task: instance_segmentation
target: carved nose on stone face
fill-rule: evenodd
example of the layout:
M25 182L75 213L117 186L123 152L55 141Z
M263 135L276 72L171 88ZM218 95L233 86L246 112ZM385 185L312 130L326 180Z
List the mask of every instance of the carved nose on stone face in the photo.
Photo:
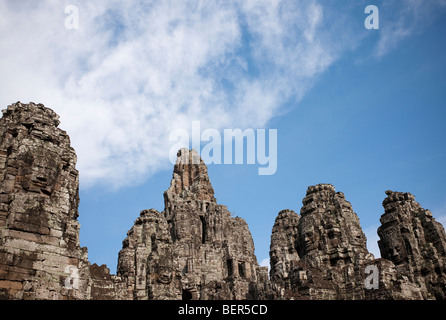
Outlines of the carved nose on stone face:
M312 243L312 239L309 236L305 235L304 240L305 249L308 250L310 248L311 248Z
M391 252L391 255L392 259L397 260L399 260L399 256L400 256L398 251L394 248L393 248Z

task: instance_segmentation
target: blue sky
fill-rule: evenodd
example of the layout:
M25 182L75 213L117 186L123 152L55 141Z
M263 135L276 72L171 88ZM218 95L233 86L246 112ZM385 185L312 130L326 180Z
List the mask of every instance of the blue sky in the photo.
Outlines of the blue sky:
M208 169L218 203L227 205L229 210L247 221L254 239L258 261L267 262L271 230L278 211L288 208L299 212L307 187L321 182L332 183L352 203L369 241L369 249L377 255L376 232L383 209L381 205L387 189L413 193L424 208L431 209L437 220L446 223L445 151L446 91L446 1L315 1L127 1L2 1L0 7L3 19L0 23L0 65L0 102L3 108L15 101L43 103L61 115L60 127L68 132L78 156L81 186L80 200L81 245L89 247L89 261L107 265L114 273L121 243L141 210L151 208L163 211L163 192L169 187L173 165L168 161L170 131L179 128L190 130L192 121L200 121L203 129L278 129L277 172L270 176L258 176L258 165L210 165ZM364 9L369 3L379 8L379 30L366 30ZM67 15L64 10L67 5L75 5L79 11L79 29L67 30L64 24Z

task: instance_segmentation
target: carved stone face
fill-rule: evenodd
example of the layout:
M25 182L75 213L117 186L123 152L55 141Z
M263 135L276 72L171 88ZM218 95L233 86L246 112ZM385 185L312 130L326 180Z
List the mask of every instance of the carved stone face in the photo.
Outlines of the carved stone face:
M172 280L172 270L171 272L170 268L161 266L159 268L157 280L159 283L166 284L170 284Z
M314 249L314 231L311 229L307 229L309 230L304 233L304 244L305 252L308 252Z
M396 266L405 260L406 256L406 252L401 237L397 234L395 230L391 229L388 229L383 231L380 235L381 241L386 240L385 242L382 242L382 246L380 245L383 254L383 258L391 260Z
M405 251L403 247L403 244L399 241L395 239L392 239L389 244L388 252L390 256L392 262L396 264L402 263L405 257Z
M314 226L320 224L317 224L311 220L310 220L306 223L302 224L301 234L300 239L300 245L302 246L299 250L299 254L305 254L317 249L317 245L319 238L318 234L314 231Z
M277 263L279 260L280 255L281 257L281 251L279 247L275 247L271 250L270 254L270 258L271 262L273 265Z
M283 265L283 264L281 261L274 266L274 275L273 273L272 277L277 280L278 279L282 279L284 274Z
M171 283L173 278L173 271L172 262L168 257L168 255L162 255L158 261L158 263L155 267L155 269L156 279L158 283L165 284L167 285Z

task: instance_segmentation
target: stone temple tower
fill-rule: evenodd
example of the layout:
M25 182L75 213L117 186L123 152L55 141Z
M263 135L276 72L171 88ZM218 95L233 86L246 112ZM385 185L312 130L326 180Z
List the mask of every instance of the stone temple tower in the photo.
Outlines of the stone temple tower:
M0 296L7 299L90 299L89 264L87 260L87 249L80 247L79 238L78 206L79 200L78 191L79 187L78 172L75 168L76 156L66 132L58 128L59 118L56 113L40 104L16 102L3 111L3 116L0 120Z
M254 244L247 223L241 218L233 217L224 205L217 204L206 166L195 150L182 149L178 152L178 156L170 186L164 194L165 209L162 213L152 210L143 211L123 243L123 248L119 254L118 275L127 278L128 283L137 298L165 299L259 299L259 289L267 280L267 268L259 267L254 252Z

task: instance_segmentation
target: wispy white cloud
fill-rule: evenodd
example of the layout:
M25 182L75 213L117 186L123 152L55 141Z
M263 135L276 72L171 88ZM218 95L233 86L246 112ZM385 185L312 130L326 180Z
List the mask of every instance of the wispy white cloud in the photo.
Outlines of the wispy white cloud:
M201 120L202 127L222 128L227 127L262 127L278 112L281 104L290 99L299 100L311 84L312 78L323 71L334 61L336 53L318 39L323 13L322 7L315 1L301 1L298 6L290 1L236 1L214 2L190 1L82 1L78 4L80 23L80 30L67 30L64 23L66 2L48 1L2 1L0 5L3 18L0 27L0 70L9 77L2 77L0 101L4 106L16 100L41 102L61 114L61 127L68 131L78 155L78 166L84 186L100 182L120 186L137 183L168 164L168 133L175 128L189 128L193 120Z
M446 7L446 0L432 0L428 1L422 0L408 0L403 2L395 0L384 1L380 8L380 38L377 44L375 54L377 57L381 57L393 50L397 47L400 42L412 35L418 33L438 17L439 13Z
M281 106L288 101L298 102L313 84L318 75L326 70L347 50L358 43L356 35L336 21L345 21L346 17L339 11L333 21L333 8L316 0L294 1L279 0L213 1L118 1L114 0L78 1L80 30L66 30L65 25L65 6L71 2L50 0L30 1L0 1L0 39L0 69L3 76L0 80L0 103L3 107L18 100L25 102L31 101L43 103L61 115L61 127L68 132L78 155L78 170L84 187L98 183L120 187L140 182L159 170L169 167L169 131L178 128L189 129L193 120L200 120L203 128L262 128L273 117L281 112ZM383 39L382 47L387 49L389 40ZM334 22L327 25L326 18Z

